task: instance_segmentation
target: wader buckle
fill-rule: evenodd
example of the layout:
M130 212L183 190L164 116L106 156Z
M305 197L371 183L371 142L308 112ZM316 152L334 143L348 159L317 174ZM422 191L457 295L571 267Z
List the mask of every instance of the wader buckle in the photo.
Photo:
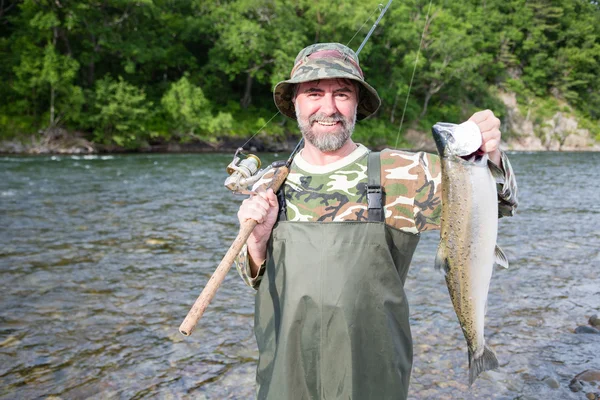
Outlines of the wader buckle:
M382 208L382 191L381 186L367 186L367 197L368 209L378 209Z

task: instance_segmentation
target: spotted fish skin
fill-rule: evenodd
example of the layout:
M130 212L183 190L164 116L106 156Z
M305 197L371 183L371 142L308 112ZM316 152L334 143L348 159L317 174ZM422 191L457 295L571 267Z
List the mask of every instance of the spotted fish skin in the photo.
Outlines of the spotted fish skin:
M488 294L494 263L508 267L506 257L496 245L498 224L498 206L496 180L488 166L488 155L477 155L467 160L452 154L448 144L454 126L449 124L436 124L433 128L433 134L441 161L442 210L440 225L440 242L435 263L436 268L443 270L451 300L467 343L469 362L469 381L471 385L481 372L498 368L498 362L495 354L486 344L484 336L484 324Z

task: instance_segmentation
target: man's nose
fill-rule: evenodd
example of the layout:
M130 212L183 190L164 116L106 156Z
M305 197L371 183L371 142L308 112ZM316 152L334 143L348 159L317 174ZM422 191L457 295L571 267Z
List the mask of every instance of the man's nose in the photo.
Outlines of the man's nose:
M329 116L333 115L337 112L337 108L335 102L335 97L331 94L329 93L324 96L323 97L322 103L320 109L321 112Z

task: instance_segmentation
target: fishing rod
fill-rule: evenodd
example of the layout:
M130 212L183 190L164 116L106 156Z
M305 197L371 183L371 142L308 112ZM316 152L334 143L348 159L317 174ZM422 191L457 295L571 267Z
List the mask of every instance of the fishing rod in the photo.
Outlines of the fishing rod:
M233 159L226 169L230 176L226 180L224 184L227 188L235 193L250 194L256 193L248 189L255 183L268 171L273 170L274 175L264 190L272 189L276 193L288 176L291 165L295 156L302 148L305 140L301 138L287 160L274 162L267 168L260 170L261 162L257 156L252 154L244 155L243 146L237 149ZM178 329L185 337L190 335L212 300L235 260L258 222L252 219L248 219L242 223L238 234L220 263ZM386 6L381 10L380 14L356 52L357 56L370 37L391 4L393 0L389 0ZM357 32L361 30L362 25Z
M249 219L241 223L239 232L232 244L185 318L179 328L180 333L188 337L193 331L199 320L214 297L218 289L225 278L235 259L238 255L252 232L258 223L256 220ZM301 148L302 142L300 141L286 161L272 162L271 167L274 171L274 175L265 190L271 189L275 192L277 192L287 177L294 157ZM244 161L248 162L231 175L236 176L232 181L232 185L238 185L243 181L247 181L245 168L251 170L255 168L256 162L260 166L258 157L254 156L248 156ZM239 148L236 155L240 152Z

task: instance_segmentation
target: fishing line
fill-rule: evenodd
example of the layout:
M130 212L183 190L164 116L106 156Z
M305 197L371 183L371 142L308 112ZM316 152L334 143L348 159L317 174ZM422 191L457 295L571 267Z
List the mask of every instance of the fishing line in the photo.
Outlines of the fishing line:
M255 134L248 139L242 146L239 147L243 148L245 146L256 136L276 117L281 113L279 111L271 117L262 127L258 129Z
M346 47L349 47L349 45L367 23L375 13L377 11L381 11L383 4L380 3L376 9L371 13L365 21L358 29L352 38L347 42ZM368 34L366 38L367 40L370 35L371 35L372 31L372 29ZM356 53L358 54L362 48L364 42ZM379 18L376 22L374 26L378 23L381 18ZM386 8L389 7L389 2Z
M346 45L347 47L367 23L375 13L375 12L380 11L380 15L361 44L359 48L355 53L358 55L364 46L376 27L391 4L393 0L390 0L382 11L383 4L380 3L375 10L368 17L365 21L358 29L354 35ZM281 113L279 111L274 115L260 128L240 147L242 148L245 146L255 137L275 118Z
M432 4L432 0L430 0L425 22L421 37L421 38L417 54L412 73L407 94L403 111L400 124L394 148L397 148L397 146L402 127L405 115L414 78L418 62L419 57L421 50L423 44L425 31L428 25L429 18L431 6Z

